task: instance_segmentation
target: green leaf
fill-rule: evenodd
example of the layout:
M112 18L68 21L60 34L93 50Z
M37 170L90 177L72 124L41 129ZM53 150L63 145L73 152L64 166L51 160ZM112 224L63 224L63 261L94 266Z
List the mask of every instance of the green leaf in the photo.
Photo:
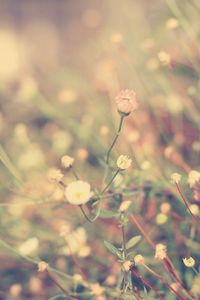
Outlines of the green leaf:
M129 249L134 247L134 245L135 247L137 243L141 240L141 236L139 235L137 236L135 236L130 239L126 244L126 249Z
M110 243L106 241L104 241L104 244L107 249L112 253L115 255L116 255L120 258L122 258L121 252L113 245Z
M101 211L99 217L107 219L105 218L114 218L118 216L120 214L118 212L114 212L106 209L101 209Z

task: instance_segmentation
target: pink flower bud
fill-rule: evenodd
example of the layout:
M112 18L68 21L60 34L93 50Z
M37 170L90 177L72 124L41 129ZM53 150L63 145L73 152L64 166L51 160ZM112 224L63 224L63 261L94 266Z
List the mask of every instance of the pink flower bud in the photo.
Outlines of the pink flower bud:
M136 93L132 90L125 89L127 90L121 90L119 94L116 97L116 102L118 111L120 114L124 114L126 116L130 114L132 112L138 108L138 102L136 97Z

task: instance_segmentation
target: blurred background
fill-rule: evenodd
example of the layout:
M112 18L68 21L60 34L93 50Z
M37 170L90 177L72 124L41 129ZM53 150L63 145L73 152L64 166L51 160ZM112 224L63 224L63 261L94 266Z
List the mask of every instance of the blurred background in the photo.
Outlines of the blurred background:
M198 0L126 0L122 1L110 0L92 1L64 0L1 0L0 21L0 137L1 141L0 156L2 161L0 174L1 190L1 222L0 236L15 247L19 247L27 240L33 239L34 253L51 261L66 272L71 264L63 256L62 242L54 242L66 221L73 227L77 228L83 220L76 220L78 210L67 208L68 216L59 203L64 197L61 189L52 185L47 178L48 171L53 167L60 167L60 159L65 153L75 158L77 170L82 178L98 189L103 172L102 160L113 138L119 119L115 104L115 96L122 89L135 89L141 107L126 119L121 138L113 154L114 159L121 153L132 155L135 168L128 173L141 185L148 181L163 189L169 187L169 178L172 172L178 171L185 174L199 165L200 145L199 93L200 89L199 74L200 65L199 46L200 33L199 28L200 6ZM36 276L35 266L31 269L18 260L9 258L4 248L0 257L2 267L0 287L2 291L2 299L8 299L18 288L26 299L48 299L47 294L51 295L51 286L46 294L40 295L42 290L42 279ZM44 205L42 201L48 197L59 205ZM97 234L89 226L88 230L91 238ZM71 174L66 174L66 183L72 179ZM97 247L98 242L94 242L92 247ZM104 233L98 233L100 239ZM97 271L93 277L98 278Z

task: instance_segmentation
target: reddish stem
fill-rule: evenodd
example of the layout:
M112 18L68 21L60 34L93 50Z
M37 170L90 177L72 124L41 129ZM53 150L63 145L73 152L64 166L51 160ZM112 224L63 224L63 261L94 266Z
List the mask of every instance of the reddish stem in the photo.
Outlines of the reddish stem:
M200 224L200 220L193 214L190 208L186 198L185 197L178 183L176 181L175 183L176 187L179 194L185 205L187 209L191 215L194 221L195 221Z
M158 290L154 287L152 286L151 285L148 281L135 270L133 269L135 268L131 268L131 272L140 279L141 279L141 280L144 284L145 285L147 286L154 291L154 292L161 300L165 300Z
M142 264L151 274L160 279L163 283L164 284L177 296L180 300L187 300L184 297L171 286L169 284L165 278L158 274L153 270L145 264Z

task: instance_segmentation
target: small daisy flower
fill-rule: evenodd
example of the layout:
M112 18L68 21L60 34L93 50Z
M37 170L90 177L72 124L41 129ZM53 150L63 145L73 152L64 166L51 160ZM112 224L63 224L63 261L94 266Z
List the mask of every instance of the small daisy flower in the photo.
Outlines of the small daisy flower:
M167 247L164 245L160 243L161 244L157 244L156 247L155 254L155 258L159 260L164 260L162 259L166 258L167 254Z
M58 182L62 181L62 180L64 176L64 174L62 174L61 170L53 168L49 170L48 174L48 178L50 181L54 181Z
M194 170L190 171L188 178L188 182L191 188L198 182L200 181L200 172L196 171L197 170Z
M74 158L71 157L67 155L66 155L62 157L61 160L61 164L64 168L68 168L72 167L72 166L74 162Z
M195 266L195 261L193 257L188 257L190 258L184 258L183 261L184 265L187 267L191 268Z
M171 176L171 182L173 183L177 183L178 184L179 183L181 179L181 175L178 173L173 173Z
M145 261L143 256L139 254L134 257L134 261L135 265L139 265L144 263L144 261Z
M131 166L132 162L132 158L131 160L128 156L124 155L120 155L117 160L117 167L121 170L125 170L127 169Z
M129 114L138 108L138 102L136 97L136 93L132 90L131 90L125 89L127 90L121 90L119 94L116 96L116 100L117 108L119 113L125 116L129 115Z
M69 184L65 190L65 195L69 203L73 204L74 205L81 205L87 203L90 199L92 195L90 184L86 182L79 180L78 180Z

